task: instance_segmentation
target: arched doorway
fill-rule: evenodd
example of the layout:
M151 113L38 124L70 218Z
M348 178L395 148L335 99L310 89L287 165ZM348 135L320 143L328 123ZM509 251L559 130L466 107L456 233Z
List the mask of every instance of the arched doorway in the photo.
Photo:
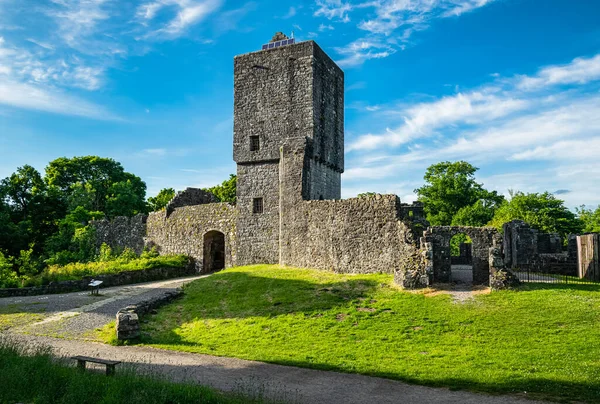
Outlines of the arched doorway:
M450 238L451 281L459 283L472 284L473 282L473 267L472 246L473 246L471 238L466 233L459 233Z
M225 235L221 232L213 230L208 232L204 235L203 248L203 272L211 272L223 269L225 268Z

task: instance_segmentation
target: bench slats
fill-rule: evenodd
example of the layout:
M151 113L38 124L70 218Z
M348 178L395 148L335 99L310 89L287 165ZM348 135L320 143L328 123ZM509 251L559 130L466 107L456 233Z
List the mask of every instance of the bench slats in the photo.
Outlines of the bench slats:
M113 366L121 363L120 361L116 361L106 360L98 358L95 358L83 356L73 356L75 357L71 357L71 359L81 361L89 362Z

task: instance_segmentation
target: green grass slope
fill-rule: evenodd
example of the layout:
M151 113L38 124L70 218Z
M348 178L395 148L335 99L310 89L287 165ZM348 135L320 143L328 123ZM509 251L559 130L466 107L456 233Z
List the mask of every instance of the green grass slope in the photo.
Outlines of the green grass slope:
M161 348L226 356L290 365L386 377L421 384L496 393L512 393L563 400L600 401L600 285L530 285L518 290L481 295L466 303L454 303L449 295L423 292L413 293L397 290L390 275L341 275L321 271L262 265L229 269L190 284L183 299L163 308L143 326L144 342Z

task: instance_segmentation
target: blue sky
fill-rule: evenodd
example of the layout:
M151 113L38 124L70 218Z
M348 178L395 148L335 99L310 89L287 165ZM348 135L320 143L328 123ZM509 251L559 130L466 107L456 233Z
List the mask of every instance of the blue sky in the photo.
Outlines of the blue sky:
M151 196L163 187L212 186L236 171L232 158L233 56L259 49L277 31L294 34L298 40L314 39L346 72L346 171L343 175L343 197L367 191L398 194L404 202L414 199L413 189L421 185L425 168L436 161L465 159L480 168L477 178L489 188L507 194L509 189L531 192L555 191L572 207L584 204L594 208L600 201L600 98L600 2L593 0L393 0L354 1L336 0L279 1L169 0L0 0L0 177L5 177L26 163L42 170L49 161L60 156L99 155L114 158L146 181Z

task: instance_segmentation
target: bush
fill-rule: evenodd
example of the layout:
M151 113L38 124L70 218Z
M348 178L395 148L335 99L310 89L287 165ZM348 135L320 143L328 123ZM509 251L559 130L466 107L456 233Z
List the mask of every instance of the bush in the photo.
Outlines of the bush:
M126 253L125 258L121 257L108 261L104 261L84 263L73 263L62 266L54 265L47 268L42 275L44 282L70 280L76 280L88 276L92 276L112 274L128 271L144 270L154 268L162 267L179 268L186 267L189 262L188 256L178 255L161 256L150 258L141 258L129 259L131 253Z

